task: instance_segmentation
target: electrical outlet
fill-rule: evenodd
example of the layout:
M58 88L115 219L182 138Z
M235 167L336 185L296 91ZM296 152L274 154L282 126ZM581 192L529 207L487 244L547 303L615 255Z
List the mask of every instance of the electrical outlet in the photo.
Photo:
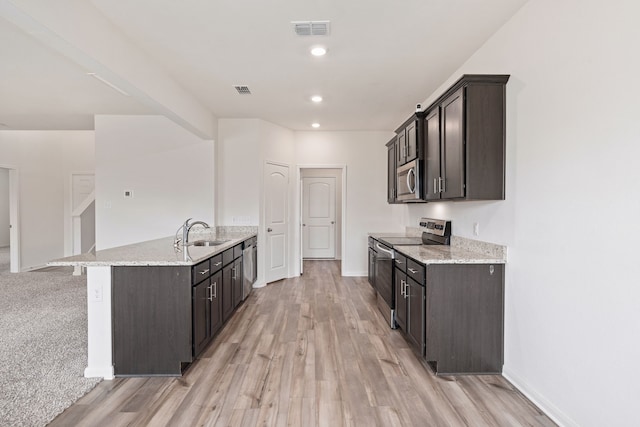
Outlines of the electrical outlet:
M475 236L479 236L480 232L480 224L477 222L475 222L473 228L474 237Z
M94 285L91 289L89 294L92 302L101 302L103 298L102 286L103 285L99 284L98 285Z

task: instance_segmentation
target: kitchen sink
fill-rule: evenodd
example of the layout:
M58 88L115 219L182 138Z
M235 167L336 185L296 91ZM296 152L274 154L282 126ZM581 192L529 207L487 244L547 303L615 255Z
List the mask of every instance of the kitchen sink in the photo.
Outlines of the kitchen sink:
M230 240L198 240L200 241L195 241L191 243L194 246L216 246L221 245L229 241Z

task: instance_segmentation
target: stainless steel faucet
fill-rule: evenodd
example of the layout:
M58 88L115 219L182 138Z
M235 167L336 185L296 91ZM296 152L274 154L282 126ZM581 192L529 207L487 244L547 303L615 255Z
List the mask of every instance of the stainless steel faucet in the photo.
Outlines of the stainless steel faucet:
M183 232L182 243L183 247L186 247L188 244L188 239L189 233L192 227L196 225L201 225L206 228L210 228L210 227L206 222L200 221L195 221L191 223L190 222L192 218L188 218L181 227Z

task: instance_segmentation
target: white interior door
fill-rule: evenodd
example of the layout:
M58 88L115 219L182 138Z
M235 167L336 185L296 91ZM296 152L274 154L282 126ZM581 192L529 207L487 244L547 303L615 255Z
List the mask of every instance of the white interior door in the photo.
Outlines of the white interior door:
M320 178L306 176L303 180L303 205L302 212L303 258L335 258L335 237L336 229L335 225L336 201L336 181L334 177Z
M271 163L265 163L265 187L264 201L266 233L265 256L265 280L268 283L288 277L288 229L289 225L288 200L289 167Z

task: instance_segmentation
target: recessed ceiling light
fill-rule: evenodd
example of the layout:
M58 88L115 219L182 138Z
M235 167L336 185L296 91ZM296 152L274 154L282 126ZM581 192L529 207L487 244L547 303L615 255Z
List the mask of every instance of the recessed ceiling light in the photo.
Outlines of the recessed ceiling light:
M311 100L316 103L318 103L322 102L323 99L322 96L318 95L315 95L311 97Z
M315 47L311 49L311 54L315 56L322 56L326 54L327 50L323 47Z
M314 128L319 128L320 126L320 124L318 123L312 123L311 127L312 126Z

